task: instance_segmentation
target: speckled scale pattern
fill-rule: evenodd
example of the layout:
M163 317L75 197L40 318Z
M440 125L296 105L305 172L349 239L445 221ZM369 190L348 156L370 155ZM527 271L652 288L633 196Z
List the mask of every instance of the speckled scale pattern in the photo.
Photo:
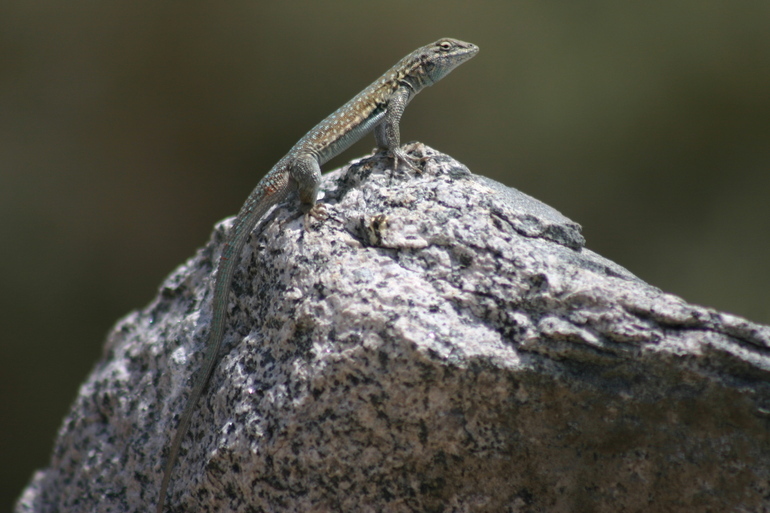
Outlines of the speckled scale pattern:
M288 155L297 152L311 152L319 156L321 165L345 150L350 144L343 146L339 143L352 133L356 133L363 127L354 142L370 131L384 116L388 103L399 86L411 88L410 99L424 87L433 83L426 68L426 63L432 63L440 59L450 61L449 67L453 68L471 58L479 51L475 45L452 39L445 38L418 49L402 59L378 79L308 132L292 149Z

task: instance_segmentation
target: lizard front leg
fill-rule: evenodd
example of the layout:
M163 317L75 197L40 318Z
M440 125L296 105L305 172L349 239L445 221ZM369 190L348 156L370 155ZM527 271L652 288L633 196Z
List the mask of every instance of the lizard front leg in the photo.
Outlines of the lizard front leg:
M414 159L401 149L400 144L400 121L406 106L413 95L412 89L403 85L396 89L387 103L386 109L386 113L382 122L374 128L374 132L378 147L387 150L394 158L396 168L400 160L405 163L409 168L420 174L421 170L413 164Z

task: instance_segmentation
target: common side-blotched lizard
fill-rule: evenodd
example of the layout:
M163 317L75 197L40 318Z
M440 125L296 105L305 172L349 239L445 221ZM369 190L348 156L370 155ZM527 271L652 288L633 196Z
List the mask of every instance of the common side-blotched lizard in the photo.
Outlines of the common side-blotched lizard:
M232 226L228 241L224 244L218 266L213 298L213 312L205 356L170 446L162 479L156 513L162 512L172 471L183 439L188 430L192 414L216 364L223 337L232 278L240 255L249 235L262 216L273 206L286 199L291 192L297 191L302 210L309 213L315 205L321 173L320 166L373 130L378 147L385 149L394 157L396 166L400 160L413 169L411 158L400 147L399 123L405 107L417 93L441 79L456 67L476 55L478 46L449 38L445 38L418 49L406 56L377 80L317 125L296 143L287 155L283 157L255 187L240 210Z

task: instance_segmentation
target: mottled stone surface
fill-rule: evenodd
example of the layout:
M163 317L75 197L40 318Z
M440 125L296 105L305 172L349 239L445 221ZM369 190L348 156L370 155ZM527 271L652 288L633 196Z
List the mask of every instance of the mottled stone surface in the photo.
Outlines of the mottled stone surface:
M174 511L300 512L342 511L401 512L616 512L769 511L770 498L770 328L686 302L649 285L586 248L578 226L549 207L517 191L476 176L451 158L416 143L411 149L426 156L423 174L388 170L389 159L369 159L325 177L327 220L311 220L307 231L293 208L279 207L259 225L234 278L230 320L222 356L194 418L172 478L168 507ZM200 367L211 308L212 266L231 221L219 224L211 242L165 281L155 302L121 320L107 339L104 356L87 379L60 431L50 466L37 473L17 505L16 512L101 512L146 511L155 506L165 452L190 388L190 376Z

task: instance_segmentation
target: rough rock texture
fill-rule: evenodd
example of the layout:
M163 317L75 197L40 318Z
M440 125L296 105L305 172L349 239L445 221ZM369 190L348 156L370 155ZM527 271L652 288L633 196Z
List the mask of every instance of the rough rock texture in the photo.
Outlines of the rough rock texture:
M234 280L230 321L220 361L193 421L172 479L168 503L170 511L300 512L343 511L400 512L769 511L770 501L770 329L727 314L688 304L637 279L624 269L584 248L579 226L531 197L470 173L461 163L416 143L410 149L425 156L423 174L388 170L393 161L374 157L328 175L324 183L328 219L311 220L308 231L289 203L273 211L255 232ZM55 512L146 511L155 506L165 452L190 388L189 378L200 366L209 319L213 266L230 221L219 224L211 242L165 281L155 302L121 320L109 336L103 357L87 380L60 431L50 467L36 473L15 511Z

